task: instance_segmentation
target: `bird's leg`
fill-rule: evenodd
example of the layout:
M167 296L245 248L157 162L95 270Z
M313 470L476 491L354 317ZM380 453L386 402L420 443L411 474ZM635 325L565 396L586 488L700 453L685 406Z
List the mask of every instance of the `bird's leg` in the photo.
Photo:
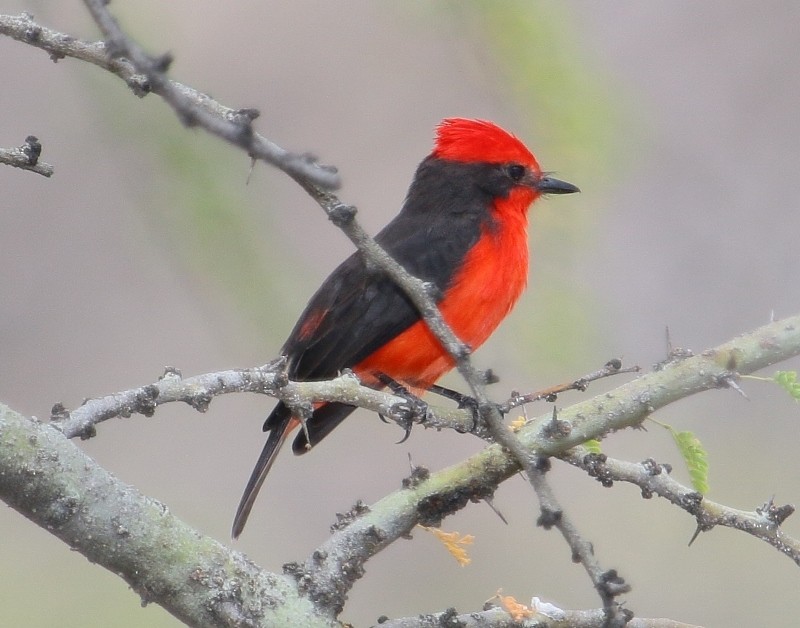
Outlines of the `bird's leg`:
M468 409L472 412L473 424L469 430L464 430L463 433L472 433L476 431L479 421L479 412L478 403L475 398L451 389L434 384L427 389L433 393L456 402L459 409ZM462 430L457 429L460 433Z
M390 389L393 394L403 398L405 402L394 404L391 409L394 420L400 424L405 429L405 434L398 444L402 444L409 438L415 418L424 423L427 416L428 404L421 399L396 380L381 372L376 372L375 375L380 382ZM382 415L381 419L386 420Z
M429 387L428 391L456 402L459 409L468 409L472 412L473 420L473 424L471 429L464 432L472 433L476 432L480 421L480 414L478 401L475 398L451 389L434 384ZM486 383L494 383L498 381L492 372L487 370L486 377ZM496 405L501 414L504 415L503 407L499 404Z
M478 406L477 400L472 397L451 389L434 384L428 387L428 391L456 402L459 408L470 408L476 411Z

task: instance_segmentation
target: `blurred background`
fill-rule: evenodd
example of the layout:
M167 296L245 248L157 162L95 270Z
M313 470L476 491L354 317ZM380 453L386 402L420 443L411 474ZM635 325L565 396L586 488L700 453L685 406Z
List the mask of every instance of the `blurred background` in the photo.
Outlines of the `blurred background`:
M371 2L143 1L112 4L125 29L154 53L173 52L171 76L234 107L258 107L257 130L290 150L312 151L343 174L342 200L358 206L363 224L374 233L398 210L415 167L430 149L434 124L452 115L493 119L525 140L545 168L582 187L582 194L539 202L531 216L532 266L528 293L507 322L474 358L501 375L495 398L572 379L617 356L647 368L665 356L665 325L675 345L700 351L800 308L797 284L800 188L800 73L799 5L788 2L555 2ZM158 97L135 98L116 77L70 58L54 63L40 50L0 38L0 147L19 146L29 133L40 137L53 179L0 167L3 210L0 215L0 399L22 413L46 418L54 402L67 404L152 382L170 364L187 375L262 364L276 356L296 317L319 282L353 249L316 206L289 178L259 163L248 181L248 158L202 132L183 129ZM605 489L581 473L557 463L551 475L562 503L591 542L604 566L616 568L634 587L625 600L634 613L707 625L794 625L800 610L797 566L766 544L728 529L712 530L687 547L695 521L662 500L643 500L634 486ZM378 555L352 593L342 619L361 626L392 617L446 609L475 610L499 589L525 602L534 595L568 608L597 607L598 600L558 534L536 528L537 505L528 485L517 477L500 488L494 502L510 522L506 527L486 505L473 505L445 522L445 529L476 535L471 565L463 569L424 531ZM399 447L400 430L359 411L307 457L281 456L236 547L269 570L305 557L325 538L336 514L360 499L370 503L400 486L410 461L439 470L481 449L482 443L468 436L417 430ZM101 464L203 532L226 542L240 493L264 440L260 428L272 400L241 395L215 399L206 415L177 404L160 408L154 417L105 422L94 440L79 444ZM744 382L750 402L730 391L716 391L673 405L655 418L696 433L710 453L710 498L749 511L767 501L799 503L798 406L773 385ZM178 622L154 604L145 608L120 579L87 561L7 507L0 509L0 624L20 626L176 626ZM79 1L5 0L3 13L31 12L41 24L90 41L100 37ZM673 462L678 479L689 481L667 432L651 423L646 431L618 433L603 442L605 452L628 459ZM561 405L604 390L594 384L587 394L563 395ZM796 538L800 533L797 515L783 526ZM444 383L464 388L452 375Z

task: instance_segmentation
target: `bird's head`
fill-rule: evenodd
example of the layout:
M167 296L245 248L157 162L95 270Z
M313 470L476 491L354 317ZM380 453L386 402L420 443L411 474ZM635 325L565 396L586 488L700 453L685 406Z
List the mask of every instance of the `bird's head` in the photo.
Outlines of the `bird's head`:
M529 149L516 137L493 123L485 120L458 118L446 118L438 125L432 156L442 160L468 163L497 164L510 180L511 187L525 190L525 195L530 197L529 202L541 194L568 194L580 191L578 187L543 174L536 159Z

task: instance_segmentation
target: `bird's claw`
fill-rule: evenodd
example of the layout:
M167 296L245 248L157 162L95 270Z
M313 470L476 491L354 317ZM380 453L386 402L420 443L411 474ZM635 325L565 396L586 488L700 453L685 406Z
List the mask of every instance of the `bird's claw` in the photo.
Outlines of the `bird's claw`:
M395 404L391 407L391 416L405 431L403 438L396 444L402 444L409 438L413 425L416 421L420 422L424 422L427 416L428 408L428 404L407 391L405 392L406 401ZM399 394L396 390L393 394Z
M375 375L381 383L389 388L393 394L404 399L404 401L395 404L391 407L390 414L392 419L404 428L405 434L398 444L402 444L409 438L414 421L424 422L426 420L428 411L428 404L412 393L404 386L396 380L385 374L380 372ZM385 417L381 416L384 421Z

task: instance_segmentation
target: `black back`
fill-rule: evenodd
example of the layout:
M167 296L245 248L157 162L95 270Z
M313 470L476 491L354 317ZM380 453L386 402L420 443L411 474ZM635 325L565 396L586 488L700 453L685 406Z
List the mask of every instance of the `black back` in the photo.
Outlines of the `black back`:
M428 157L420 165L401 211L376 237L376 241L410 273L437 286L440 297L444 294L467 253L480 237L482 226L492 227L490 207L493 199L507 196L514 184L503 165L453 162ZM288 372L290 377L300 380L324 379L336 376L343 368L354 366L420 319L419 314L405 294L381 272L367 266L361 253L356 251L330 275L310 301L284 346L283 352L289 359ZM315 316L322 319L310 332L303 333L305 324Z

